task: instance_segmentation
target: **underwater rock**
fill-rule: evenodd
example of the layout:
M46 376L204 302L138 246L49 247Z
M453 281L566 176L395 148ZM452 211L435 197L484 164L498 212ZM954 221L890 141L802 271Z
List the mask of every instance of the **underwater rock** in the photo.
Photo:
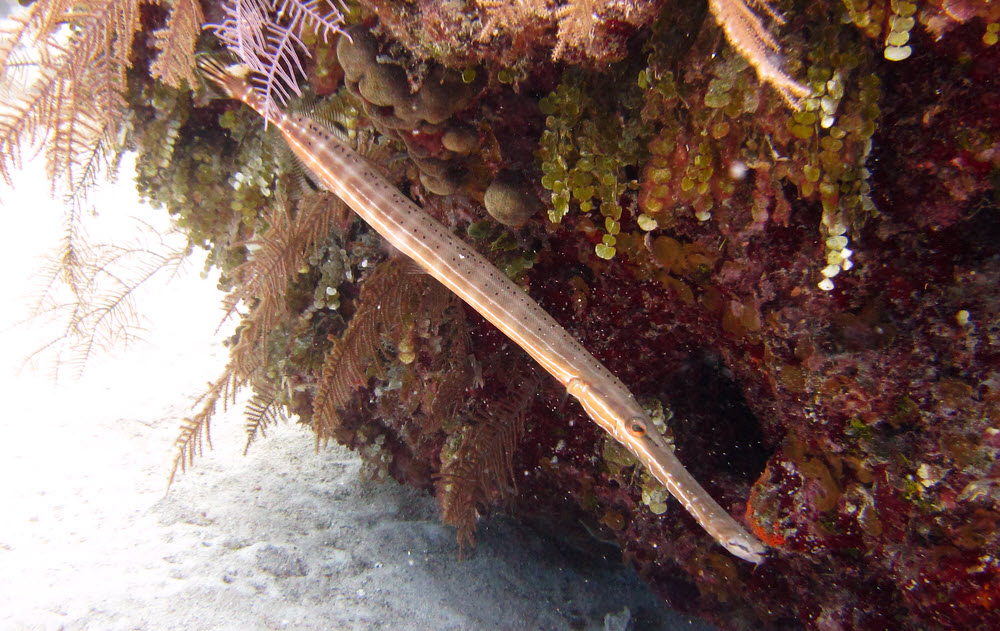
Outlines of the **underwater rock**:
M522 179L511 173L507 172L498 175L487 189L484 198L484 205L491 216L504 225L515 228L519 228L535 214L535 209L538 205L535 199L529 196Z
M1000 295L1000 104L994 84L1000 68L995 2L780 2L784 25L772 25L784 67L811 90L796 110L760 82L751 63L729 46L702 2L599 2L578 19L607 40L572 37L566 19L588 3L537 4L542 19L533 21L493 3L366 0L359 25L336 45L347 91L359 98L353 133L376 130L392 150L373 154L393 182L522 285L660 418L681 459L719 502L773 549L756 568L727 555L573 403L498 331L442 299L425 303L430 290L398 270L394 282L370 289L372 305L359 299L385 254L378 239L358 223L334 222L341 231L306 249L260 355L277 400L308 422L333 341L366 352L329 435L361 451L377 475L389 475L438 494L445 518L470 540L479 515L498 507L565 532L614 542L668 604L728 628L902 629L1000 628ZM140 183L147 195L175 210L195 244L207 246L231 283L250 283L234 271L252 254L244 245L271 233L259 208L289 194L294 175L259 125L226 104L203 109L148 83L128 95L139 119ZM373 326L380 300L399 317Z

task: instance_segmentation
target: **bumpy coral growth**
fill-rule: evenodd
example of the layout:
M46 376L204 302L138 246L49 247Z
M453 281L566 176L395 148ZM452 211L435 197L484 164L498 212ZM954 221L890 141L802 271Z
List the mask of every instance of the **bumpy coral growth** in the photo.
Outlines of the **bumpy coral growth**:
M538 205L535 199L527 195L525 191L525 182L515 174L508 172L501 174L494 180L486 191L484 197L484 205L488 213L501 223L511 227L518 228L522 226L533 216Z
M418 79L419 88L412 92L406 70L408 58L397 61L380 54L381 45L366 28L355 27L337 43L337 57L344 69L348 89L362 100L365 113L380 132L388 138L402 141L420 172L420 180L429 191L442 195L453 194L470 179L469 171L477 166L473 154L478 147L478 135L474 128L453 118L455 114L467 108L479 89L475 71L461 73L432 64Z

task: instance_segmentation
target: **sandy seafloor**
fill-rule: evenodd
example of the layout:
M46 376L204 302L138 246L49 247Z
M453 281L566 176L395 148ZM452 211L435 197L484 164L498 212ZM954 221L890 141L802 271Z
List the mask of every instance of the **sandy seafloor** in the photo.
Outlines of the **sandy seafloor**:
M313 434L292 422L277 427L242 456L244 437L239 411L218 417L213 424L213 446L165 495L165 485L180 420L225 364L226 352L219 340L220 296L211 280L200 279L198 261L169 283L155 283L140 298L139 307L149 318L146 342L92 362L80 380L52 384L44 368L15 372L23 355L34 348L51 328L9 327L25 313L20 297L37 286L29 272L40 264L36 256L61 236L59 206L45 201L43 180L31 174L18 176L16 192L0 191L5 230L0 236L0 288L5 302L0 324L0 629L195 630L205 629L594 630L707 629L665 608L611 550L608 562L554 542L502 516L481 521L477 546L460 559L453 529L441 526L433 499L393 482L373 482L361 476L358 456L338 446L316 452ZM103 218L139 213L163 227L163 212L135 210L123 190L103 192L93 199ZM110 222L95 238L119 239L133 229Z

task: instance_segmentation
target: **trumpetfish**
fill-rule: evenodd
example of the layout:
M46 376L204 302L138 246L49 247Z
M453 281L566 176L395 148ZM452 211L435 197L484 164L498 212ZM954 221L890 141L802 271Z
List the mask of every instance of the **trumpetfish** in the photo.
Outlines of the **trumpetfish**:
M240 100L276 126L294 153L322 184L337 195L386 240L467 303L522 348L576 398L593 421L632 452L717 542L736 556L756 564L763 561L768 548L746 530L720 506L684 467L663 437L656 431L651 418L623 383L604 366L513 281L398 190L361 157L326 128L303 115L281 111L268 105L236 66L227 68L209 57L199 58L200 70L232 98Z

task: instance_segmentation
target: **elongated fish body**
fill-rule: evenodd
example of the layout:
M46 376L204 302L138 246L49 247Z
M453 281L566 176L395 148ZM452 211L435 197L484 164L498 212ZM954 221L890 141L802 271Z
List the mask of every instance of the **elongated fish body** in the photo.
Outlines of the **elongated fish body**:
M516 284L484 258L402 194L364 160L329 131L306 117L268 109L248 82L207 58L200 61L203 72L234 98L244 101L279 129L295 154L329 190L334 192L383 237L485 317L563 384L569 393L578 399L591 418L631 451L710 534L731 553L752 563L761 563L767 548L734 520L686 470L652 424L652 420L621 381L605 367Z

